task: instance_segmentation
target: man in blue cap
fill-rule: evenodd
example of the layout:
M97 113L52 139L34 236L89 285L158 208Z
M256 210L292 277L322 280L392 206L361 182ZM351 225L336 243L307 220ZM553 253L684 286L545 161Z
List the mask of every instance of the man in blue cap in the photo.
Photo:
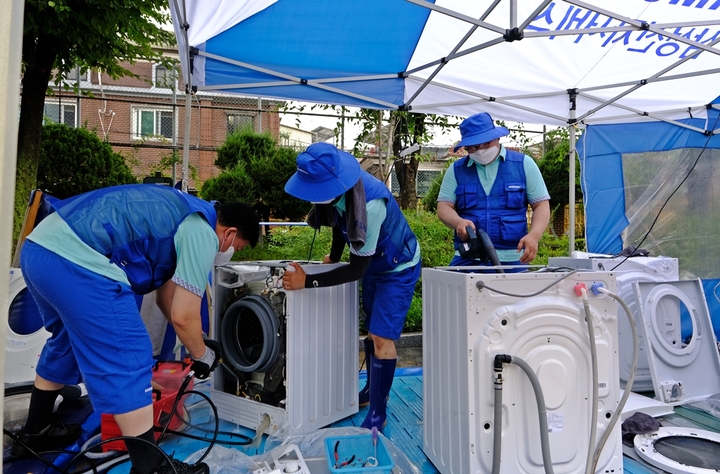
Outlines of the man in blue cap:
M53 412L54 404L63 386L84 381L95 412L112 414L126 440L132 474L170 474L174 472L189 474L208 474L209 468L204 462L191 465L166 457L155 445L151 380L153 363L151 342L137 306L135 295L156 291L156 303L173 327L194 361L192 368L197 378L206 379L217 365L215 354L202 334L200 312L208 274L220 256L229 259L234 251L256 243L259 237L259 219L249 206L241 203L210 203L168 187L143 184L110 187L88 192L53 204L54 212L44 219L27 238L21 253L21 266L27 287L37 304L45 326L52 334L44 346L38 364L26 422L12 448L12 454L21 456L33 451L46 451L68 446L80 435L80 426L64 424Z
M366 316L365 322L369 335L365 342L365 351L368 362L368 385L358 394L361 407L369 403L369 411L361 426L369 429L375 427L382 432L386 419L386 405L393 380L397 357L395 341L400 337L421 269L420 248L416 239L393 196L382 182L362 170L353 156L327 143L315 143L297 156L297 172L286 182L285 191L298 198L315 204L308 217L309 225L317 229L323 225L332 227L333 237L330 253L324 257L323 263L338 263L346 244L350 249L349 264L321 273L307 275L297 263L291 263L295 271L287 271L283 277L283 287L287 290L331 286L362 279L362 308Z
M489 113L479 113L466 118L460 125L462 140L455 146L454 151L464 147L468 155L458 160L446 171L438 197L437 213L441 221L455 232L455 249L469 240L466 228L481 229L488 234L502 265L527 265L537 256L539 241L549 222L550 217L549 194L537 164L531 157L505 148L498 140L510 133L505 127L495 126ZM486 264L477 260L462 258L457 250L450 266L476 266ZM528 203L532 209L531 227L528 231L526 214Z

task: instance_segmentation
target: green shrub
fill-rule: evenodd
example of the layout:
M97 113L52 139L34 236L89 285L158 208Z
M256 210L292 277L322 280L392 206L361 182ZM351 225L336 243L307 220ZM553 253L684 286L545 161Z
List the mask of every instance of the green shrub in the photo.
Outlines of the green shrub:
M200 190L200 194L202 198L209 201L214 200L221 202L232 202L236 201L243 202L250 204L254 202L255 194L255 182L247 172L244 164L240 163L228 170L222 173L218 176L205 181Z
M37 187L52 196L63 199L92 190L115 185L138 183L127 165L122 155L115 153L108 144L100 140L96 134L84 128L71 128L62 124L48 124L43 126L41 151L38 169Z
M285 193L284 186L296 170L296 161L297 151L291 148L278 147L274 138L267 133L258 134L248 129L244 129L229 136L226 141L218 150L218 157L215 164L225 171L215 178L211 178L204 183L200 193L205 200L232 201L241 201L253 206L265 222L271 219L299 221L310 211L311 204Z
M447 168L441 172L431 183L425 195L422 199L421 202L423 209L429 212L435 213L437 209L437 200L444 176Z
M276 140L268 133L255 133L251 126L240 130L228 136L226 140L218 149L215 165L224 170L229 170L239 163L249 164L253 158L271 156L276 148Z
M415 211L404 211L405 216L421 247L422 267L428 267L445 266L449 264L454 253L453 240L453 231L447 227L440 221L435 213L421 210Z

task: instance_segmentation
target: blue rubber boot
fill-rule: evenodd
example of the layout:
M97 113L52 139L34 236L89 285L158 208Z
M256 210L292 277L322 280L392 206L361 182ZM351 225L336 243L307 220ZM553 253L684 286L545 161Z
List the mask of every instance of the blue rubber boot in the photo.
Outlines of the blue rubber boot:
M373 357L370 381L370 389L369 391L370 405L368 413L360 427L371 429L375 427L382 432L386 423L387 412L386 414L387 403L394 376L397 359L380 359Z
M370 394L369 390L372 362L374 354L374 342L367 336L363 341L364 347L366 371L367 371L367 379L364 388L359 391L359 407L367 406L370 402Z

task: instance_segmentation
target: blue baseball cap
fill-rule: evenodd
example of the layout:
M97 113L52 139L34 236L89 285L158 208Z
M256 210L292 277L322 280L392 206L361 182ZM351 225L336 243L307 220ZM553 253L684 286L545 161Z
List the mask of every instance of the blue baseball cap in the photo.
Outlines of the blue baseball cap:
M299 154L296 159L297 170L287 182L284 189L289 194L300 199L311 202L321 202L333 199L343 194L352 188L360 178L361 169L359 164L354 156L328 143L316 143L307 147L305 151Z
M459 128L461 133L462 138L458 144L453 148L456 153L460 147L466 146L477 145L486 143L501 137L506 136L510 133L507 128L499 126L495 126L491 116L487 113L483 112L471 116L462 121Z

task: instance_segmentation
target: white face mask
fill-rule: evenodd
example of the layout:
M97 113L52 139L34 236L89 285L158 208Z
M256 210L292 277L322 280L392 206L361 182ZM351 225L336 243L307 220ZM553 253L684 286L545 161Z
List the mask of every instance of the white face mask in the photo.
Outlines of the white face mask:
M487 165L496 159L499 153L499 148L498 145L484 149L477 150L469 155L472 160L481 165Z
M335 200L333 199L335 198L324 201L318 202L310 202L315 205L320 204L330 204Z
M226 264L230 261L235 251L234 247L230 246L225 252L218 252L215 258L214 265L219 266Z

